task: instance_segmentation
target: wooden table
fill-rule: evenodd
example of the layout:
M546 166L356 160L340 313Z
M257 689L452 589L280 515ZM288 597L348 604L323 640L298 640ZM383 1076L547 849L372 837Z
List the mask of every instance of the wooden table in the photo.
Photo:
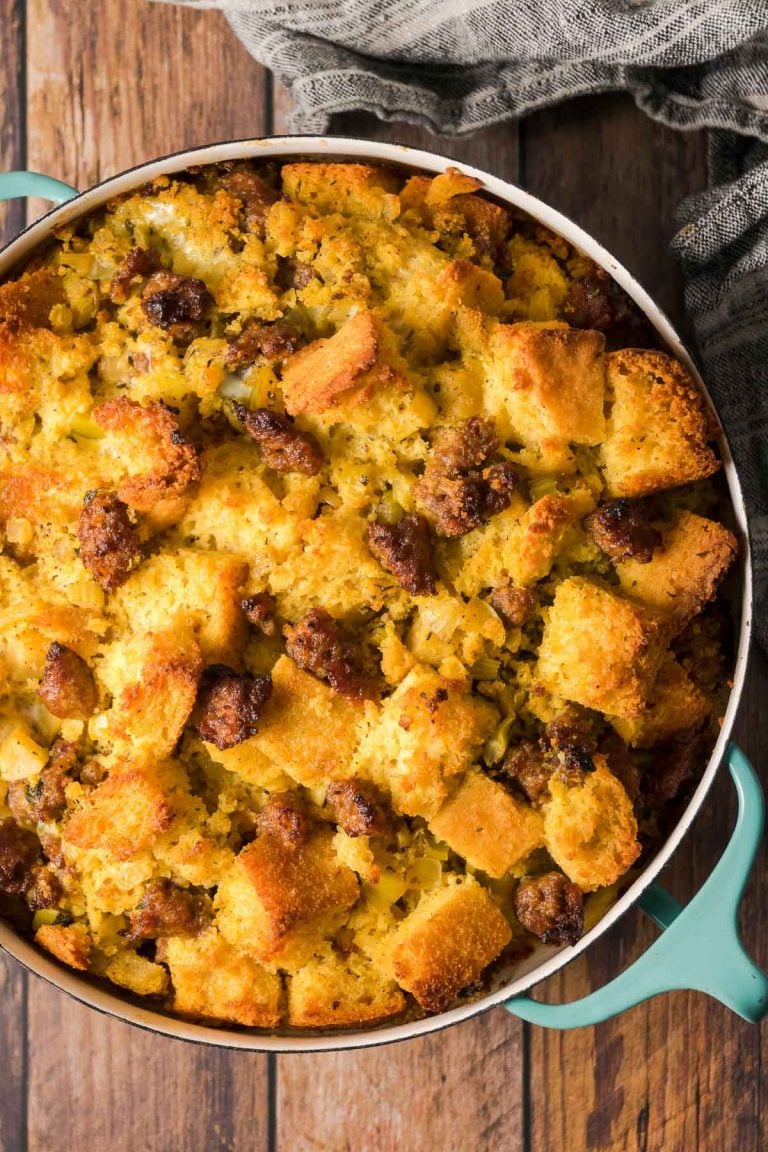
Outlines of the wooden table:
M761 1032L699 994L672 993L597 1028L561 1035L521 1025L499 1008L447 1032L398 1046L355 1053L269 1057L202 1048L160 1038L99 1016L0 958L0 1152L310 1152L583 1152L762 1152L768 1145L768 1083L761 1062ZM218 13L154 6L142 0L2 0L0 18L0 166L38 169L82 187L151 157L194 144L285 130L287 99L237 42ZM337 131L423 144L517 181L575 218L623 260L676 320L682 320L682 283L667 248L676 202L706 183L705 139L699 134L677 134L649 122L626 98L587 99L461 140L439 140L405 125L384 126L364 116L343 117ZM735 811L729 782L721 778L665 878L675 895L684 900L703 882L725 842ZM649 944L654 930L634 912L544 988L550 998L573 998L604 982ZM761 708L768 686L766 662L756 656L737 731L746 752L759 760L768 734L768 719ZM765 853L743 904L743 934L757 960L768 965ZM21 225L21 205L12 205L0 220L9 236Z

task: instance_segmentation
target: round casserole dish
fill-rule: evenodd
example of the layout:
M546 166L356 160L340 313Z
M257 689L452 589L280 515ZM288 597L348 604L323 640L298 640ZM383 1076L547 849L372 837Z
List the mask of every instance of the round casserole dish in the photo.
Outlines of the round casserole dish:
M628 890L577 945L559 950L540 945L511 971L499 971L485 996L435 1016L399 1024L324 1034L269 1034L191 1023L145 1007L92 979L61 967L0 921L0 947L36 973L83 1002L119 1018L169 1036L245 1050L304 1051L360 1047L404 1039L440 1029L501 1003L522 1018L560 1028L593 1023L668 988L698 988L718 997L747 1019L758 1020L768 1011L768 978L743 954L735 925L739 900L762 828L762 798L754 773L739 750L728 745L745 678L750 633L751 577L746 516L739 481L719 422L721 455L732 508L733 526L741 538L739 619L733 684L721 731L700 779L676 827ZM0 280L52 234L54 229L92 212L112 198L130 192L154 178L196 166L243 159L280 160L305 158L383 162L414 172L437 174L456 163L439 155L390 144L328 137L284 137L217 144L186 151L134 168L78 195L67 185L30 173L0 175L0 199L33 194L64 202L27 229L0 253ZM580 953L637 901L666 931L640 961L610 985L582 1001L566 1006L540 1005L522 994ZM739 793L740 815L731 843L712 876L684 911L653 883L690 826L726 756ZM635 280L595 240L562 215L515 186L469 166L459 164L460 170L481 180L485 193L522 211L560 235L605 269L646 315L665 347L688 368L706 397L706 389L672 325Z

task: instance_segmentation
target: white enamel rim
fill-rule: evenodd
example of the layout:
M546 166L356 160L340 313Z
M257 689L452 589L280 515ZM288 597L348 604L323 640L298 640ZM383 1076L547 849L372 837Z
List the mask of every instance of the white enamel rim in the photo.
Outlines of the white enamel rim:
M726 751L745 680L751 629L752 586L747 519L741 489L727 441L718 420L721 453L734 515L734 526L741 539L742 605L732 689L719 736L706 769L674 831L645 870L602 919L574 947L558 950L542 946L516 968L515 976L480 999L423 1020L355 1031L289 1035L242 1031L187 1022L143 1007L52 961L0 921L0 948L33 972L80 1001L111 1016L157 1033L188 1041L250 1051L299 1052L361 1048L385 1044L434 1032L469 1018L524 992L568 963L618 920L636 901L663 868L690 827L709 790ZM270 159L312 158L384 161L434 174L452 166L482 181L484 190L500 200L518 207L570 241L610 273L646 315L671 351L689 368L715 414L714 406L696 367L671 323L631 274L593 238L565 216L518 187L481 170L440 155L400 145L339 137L283 136L213 144L179 152L121 173L77 196L31 225L0 252L0 278L50 235L52 230L100 207L107 199L132 190L160 175L176 173L192 166L246 158Z

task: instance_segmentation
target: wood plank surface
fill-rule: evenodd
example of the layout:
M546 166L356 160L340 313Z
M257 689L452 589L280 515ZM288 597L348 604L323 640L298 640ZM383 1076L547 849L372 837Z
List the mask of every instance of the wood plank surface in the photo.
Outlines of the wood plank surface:
M500 1010L416 1042L358 1052L272 1058L194 1047L152 1036L96 1014L30 977L27 1033L25 977L13 962L0 960L0 1152L218 1152L306 1152L625 1152L760 1152L768 1146L760 1033L703 996L682 993L661 998L597 1028L561 1035L523 1026ZM72 0L27 0L25 21L23 0L6 0L0 11L0 162L30 166L82 186L145 159L195 143L286 130L287 97L279 87L269 90L263 73L233 37L219 13L123 0L95 0L75 7ZM517 180L588 228L623 260L677 320L682 315L680 278L667 250L675 202L705 184L704 139L654 126L625 98L603 97L532 116L521 128L503 124L466 140L441 140L409 125L383 125L363 114L336 118L335 131L424 146ZM570 999L604 982L653 939L654 931L632 912L609 935L543 988L547 998ZM706 878L727 836L734 810L731 785L723 778L669 870L668 885L683 900ZM766 664L758 658L752 671L738 730L746 749L757 757L768 741ZM768 963L764 850L761 870L749 890L744 910L745 938L759 962ZM21 222L19 208L10 210L13 228Z

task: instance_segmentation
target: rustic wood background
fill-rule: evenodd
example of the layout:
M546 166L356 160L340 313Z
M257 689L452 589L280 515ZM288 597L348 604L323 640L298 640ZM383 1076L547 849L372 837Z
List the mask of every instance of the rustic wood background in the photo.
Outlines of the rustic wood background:
M0 1152L423 1152L604 1152L762 1152L768 1146L767 1083L761 1060L761 1031L698 994L673 993L596 1028L561 1035L524 1026L499 1009L434 1037L367 1052L272 1057L201 1048L154 1036L95 1014L0 957ZM0 168L34 168L82 187L133 164L189 145L284 130L289 99L243 50L218 13L119 0L3 0L0 4ZM406 125L385 125L358 115L338 119L336 131L422 144L515 180L572 216L605 243L645 284L674 319L683 322L681 282L667 249L676 201L706 183L705 140L700 134L676 134L647 120L624 98L587 99L458 141L437 139ZM665 878L679 899L687 898L706 877L725 842L735 811L728 780L721 779ZM640 914L632 915L545 987L551 998L573 999L606 981L654 938ZM749 755L759 758L768 737L766 662L756 655L736 734ZM768 964L765 852L742 909L743 934L757 961ZM0 206L0 231L11 237L23 221L22 205Z

